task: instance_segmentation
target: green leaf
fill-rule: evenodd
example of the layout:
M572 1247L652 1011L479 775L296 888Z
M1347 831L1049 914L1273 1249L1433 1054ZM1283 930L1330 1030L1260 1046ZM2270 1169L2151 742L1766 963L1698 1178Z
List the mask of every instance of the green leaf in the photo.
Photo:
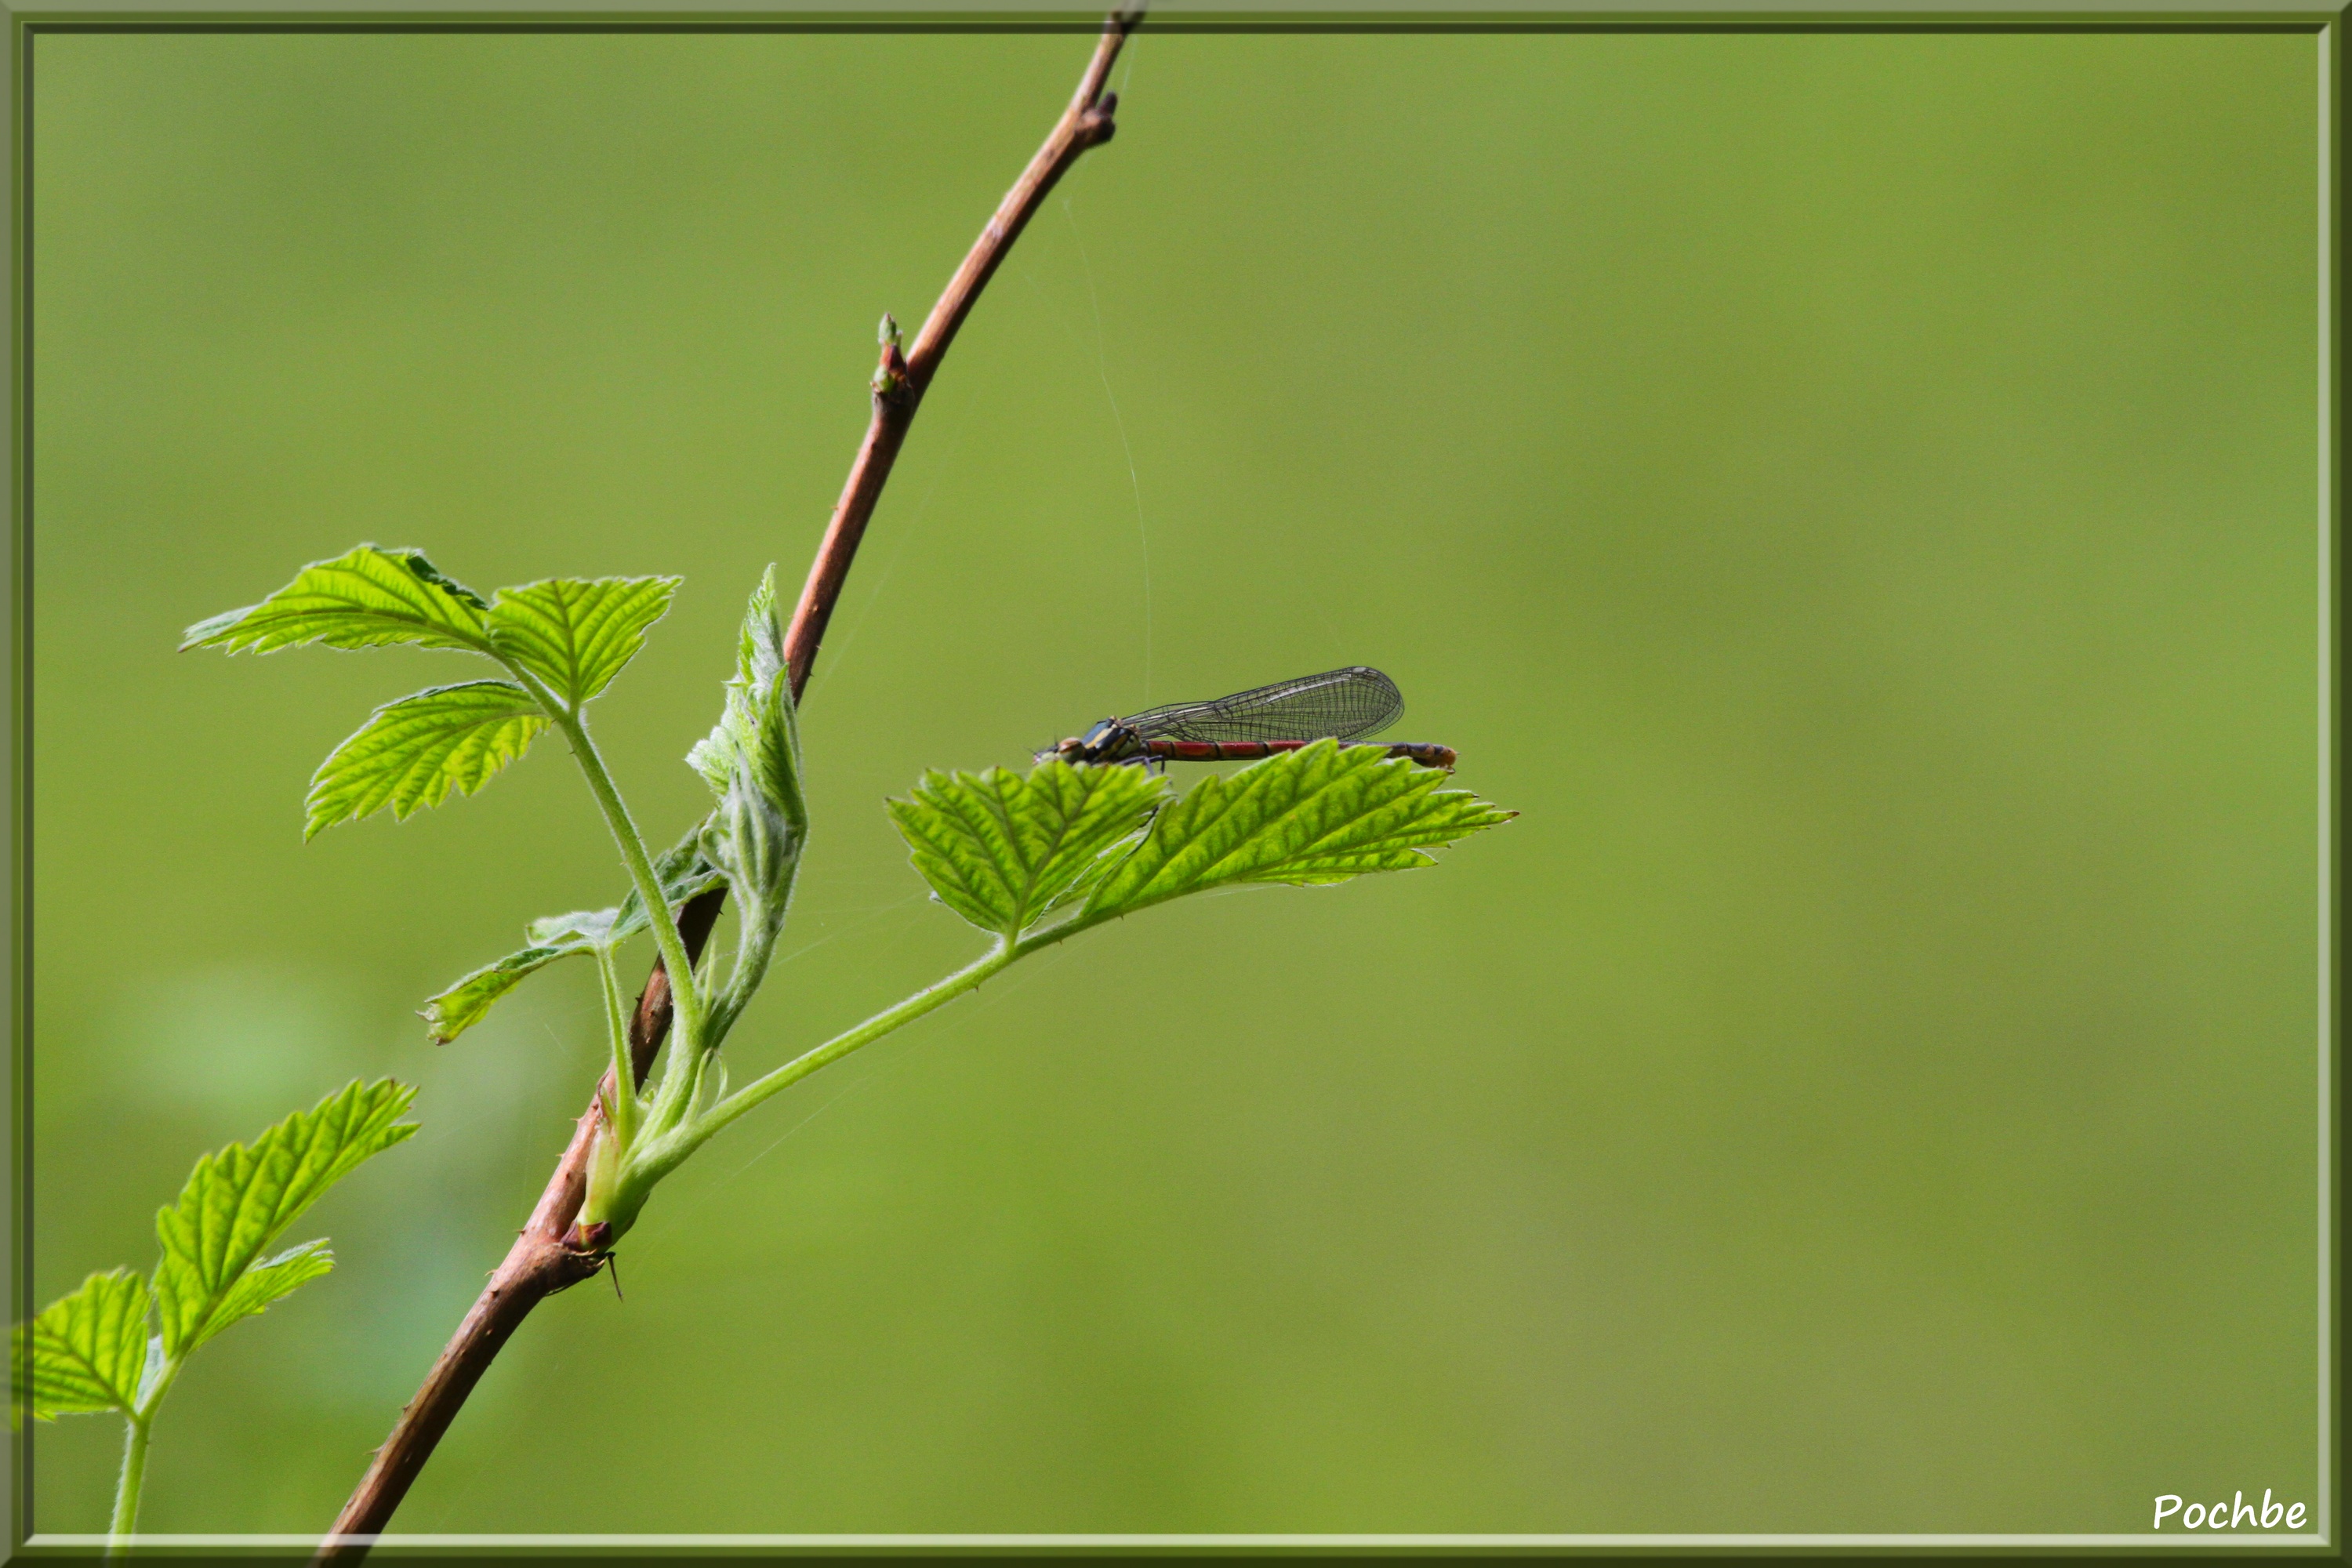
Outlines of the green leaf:
M159 1210L156 1227L163 1252L154 1278L164 1352L176 1360L243 1315L258 1310L293 1286L324 1272L324 1255L307 1247L259 1264L264 1250L331 1185L368 1158L414 1134L415 1124L398 1121L413 1100L415 1089L386 1079L367 1086L356 1081L308 1111L296 1113L265 1131L250 1147L237 1143L200 1158L176 1205Z
M619 907L600 910L573 912L533 921L526 930L527 947L471 973L428 1001L422 1012L436 1044L446 1044L484 1018L496 1002L530 974L559 960L614 946L646 929L648 923L642 902L633 889ZM700 826L655 860L655 870L674 911L679 904L724 880L724 876L700 851Z
M51 1303L30 1322L17 1326L14 1343L13 1409L20 1420L26 1413L44 1421L64 1414L136 1410L148 1354L150 1295L145 1280L129 1269L90 1275L76 1291Z
M1427 852L1516 816L1466 791L1440 788L1446 775L1370 746L1343 747L1327 740L1252 765L1229 777L1209 774L1156 816L1141 843L1094 888L1082 914L1089 921L1118 916L1182 895L1245 883L1318 884L1340 881L1366 872L1409 868L1433 863Z
M526 940L533 945L557 945L581 941L591 947L615 945L620 937L614 932L622 912L617 907L596 910L581 910L537 920L526 927Z
M559 959L595 952L595 944L583 939L544 943L535 943L467 973L444 991L429 998L421 1012L435 1045L446 1045L485 1018L493 1005L528 976Z
M654 858L653 869L673 914L685 901L728 880L725 871L708 855L705 843L708 831L707 819ZM649 926L641 899L633 886L616 910L604 943L616 944ZM578 916L555 917L560 921L576 920ZM534 931L549 922L535 922Z
M257 605L212 617L187 629L181 646L267 652L315 642L348 649L404 643L490 653L480 597L437 571L418 550L386 550L364 543L341 558L306 565L292 582Z
M330 826L360 819L389 805L396 820L441 803L453 789L470 795L509 763L520 757L550 721L527 690L512 682L487 679L430 689L379 708L364 726L337 747L315 773L307 803L306 840Z
M681 578L667 576L637 578L555 579L499 590L489 608L488 634L499 655L546 681L559 699L575 710L600 693L641 648L646 630L665 614Z
M793 835L805 836L807 826L800 743L783 648L784 633L771 565L750 600L740 637L737 672L728 683L723 715L712 732L690 751L688 758L723 805L736 778L744 778L761 798L768 801Z
M1077 766L1051 759L1024 778L999 768L978 774L928 773L908 800L888 802L889 813L913 851L914 862L941 901L975 925L1009 939L1021 933L1102 868L1107 853L1133 837L1167 797L1165 781L1134 766Z
M325 1238L306 1241L249 1268L234 1285L215 1316L221 1327L262 1311L294 1289L331 1271L334 1259Z
M727 686L722 717L710 733L687 757L712 790L718 803L703 831L703 853L722 871L738 903L737 958L723 991L712 1000L706 1021L707 1038L722 1039L758 988L782 928L809 830L797 721L783 644L785 635L771 565L750 597L739 640L737 668Z

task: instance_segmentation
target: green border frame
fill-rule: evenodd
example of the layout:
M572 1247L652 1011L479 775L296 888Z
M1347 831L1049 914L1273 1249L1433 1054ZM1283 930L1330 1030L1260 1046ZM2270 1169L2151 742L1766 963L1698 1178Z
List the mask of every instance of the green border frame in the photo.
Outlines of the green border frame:
M1188 4L1158 0L1143 29L1177 34L1937 33L2308 33L2318 42L2320 130L2319 353L2320 667L2320 1053L2318 1064L2318 1488L2312 1533L2287 1538L2231 1535L1402 1535L385 1536L392 1552L541 1554L1036 1552L1261 1553L1346 1552L1655 1555L1995 1551L2038 1555L2156 1551L2341 1556L2338 1506L2343 1492L2340 949L2342 927L2341 741L2342 395L2345 26L2352 3L2157 2L2039 10L2027 0L1988 0L1976 9L1828 2L1802 11L1726 0L1714 8L1625 5L1576 11L1551 0L1444 9L1422 0ZM42 32L830 33L1096 33L1105 0L1070 0L1014 11L941 0L924 9L887 3L795 7L758 0L734 6L617 0L610 6L429 0L407 8L304 3L230 10L112 0L58 0L31 11L0 1L8 66L0 86L0 151L9 175L9 303L0 345L9 369L0 404L8 432L9 548L0 569L0 632L9 706L8 833L0 852L8 887L0 928L7 945L9 1063L0 1115L12 1318L30 1318L32 1182L31 592L31 184L34 38ZM92 1556L104 1536L32 1535L32 1445L10 1434L5 1555ZM142 1556L309 1555L315 1536L147 1536Z

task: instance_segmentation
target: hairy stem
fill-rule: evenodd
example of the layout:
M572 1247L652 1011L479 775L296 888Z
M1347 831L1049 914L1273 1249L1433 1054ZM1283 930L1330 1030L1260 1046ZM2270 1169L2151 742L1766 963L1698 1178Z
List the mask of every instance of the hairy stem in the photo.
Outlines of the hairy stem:
M1115 96L1104 92L1113 64L1141 14L1139 8L1110 16L1073 98L942 293L908 357L887 345L873 387L873 415L787 632L785 647L793 701L803 697L825 626L921 396L979 295L1047 194L1084 152L1112 138ZM598 1108L592 1099L524 1231L402 1415L322 1543L318 1562L354 1562L385 1526L472 1388L519 1322L545 1296L594 1274L604 1255L576 1224ZM657 891L647 900L663 955L643 992L631 1027L632 1067L640 1080L671 1024L673 994L683 1000L694 988L692 963L715 921L723 895L715 889L688 901L674 925ZM688 1036L699 1016L689 1005Z
M152 1415L128 1416L125 1448L110 1530L107 1555L123 1554L135 1528L152 1428Z
M634 1089L627 1014L613 950L600 947L595 954L604 1002L612 1052L611 1081L614 1130L624 1149L635 1140L637 1117L637 1097Z
M689 1130L697 1145L760 1103L815 1071L974 989L1013 962L1022 952L1014 944L1001 942L996 948L971 964L756 1079L714 1105L693 1123Z
M107 1550L107 1555L120 1555L127 1550L129 1537L134 1532L141 1500L147 1454L156 1413L181 1372L183 1361L166 1361L137 1407L127 1414L128 1431Z
M583 720L575 714L562 714L554 721L564 732L646 907L657 946L672 981L673 1005L682 1023L682 1032L688 1043L700 1039L701 1006L692 965L646 847Z

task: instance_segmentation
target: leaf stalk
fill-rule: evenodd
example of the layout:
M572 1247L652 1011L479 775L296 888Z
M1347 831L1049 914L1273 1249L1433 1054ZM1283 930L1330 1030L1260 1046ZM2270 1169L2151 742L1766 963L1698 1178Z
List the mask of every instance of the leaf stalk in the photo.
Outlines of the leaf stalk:
M681 1043L691 1048L702 1039L703 1009L693 965L643 839L588 730L584 716L565 707L527 670L516 669L564 733L643 901L668 976Z
M613 1085L612 1115L614 1132L625 1149L635 1141L638 1119L639 1100L635 1086L628 1031L628 1007L622 992L614 949L601 946L594 951L604 1000L613 1059Z
M691 1140L677 1158L681 1158L726 1125L798 1080L974 989L1015 961L1024 951L1016 944L1003 941L978 961L762 1076L713 1104L685 1131Z
M140 1504L146 1460L152 1432L152 1415L133 1415L128 1417L124 1452L106 1551L109 1557L125 1553L134 1529Z
M164 1361L135 1407L125 1412L127 1427L124 1454L105 1553L110 1557L125 1553L134 1531L141 1502L146 1462L155 1415L184 1363L184 1356Z

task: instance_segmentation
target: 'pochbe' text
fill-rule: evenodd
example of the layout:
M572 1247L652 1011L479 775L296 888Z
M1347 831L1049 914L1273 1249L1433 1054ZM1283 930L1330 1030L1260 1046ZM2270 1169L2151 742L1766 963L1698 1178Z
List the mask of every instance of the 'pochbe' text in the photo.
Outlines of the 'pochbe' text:
M2300 1501L2291 1504L2273 1501L2270 1489L2264 1489L2260 1507L2248 1502L2242 1490L2227 1501L2185 1503L2180 1495L2166 1494L2155 1498L2154 1530L2162 1531L2168 1519L2177 1516L2179 1527L2192 1530L2234 1530L2243 1528L2302 1530L2306 1510Z

